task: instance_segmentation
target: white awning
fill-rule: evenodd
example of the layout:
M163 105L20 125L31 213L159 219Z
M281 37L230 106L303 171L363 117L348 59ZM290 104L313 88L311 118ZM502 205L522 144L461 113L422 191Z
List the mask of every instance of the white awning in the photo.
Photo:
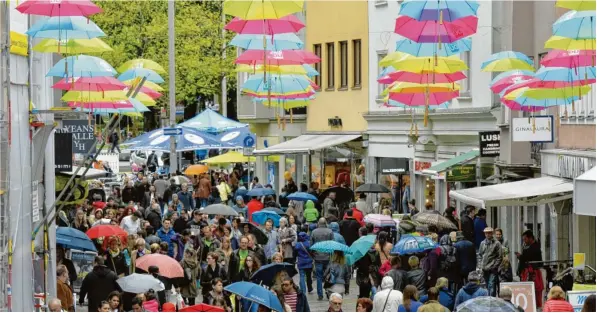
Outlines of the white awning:
M574 179L574 186L573 209L575 214L590 216L596 216L596 189L597 167L590 168L591 169Z
M541 177L514 182L493 185L460 190L453 190L449 192L450 197L462 202L482 208L506 206L532 206L559 201L572 198L573 184L565 179L550 177Z
M282 143L263 149L254 151L253 155L269 155L292 154L299 154L308 153L348 142L361 137L361 135L353 134L348 135L302 135Z

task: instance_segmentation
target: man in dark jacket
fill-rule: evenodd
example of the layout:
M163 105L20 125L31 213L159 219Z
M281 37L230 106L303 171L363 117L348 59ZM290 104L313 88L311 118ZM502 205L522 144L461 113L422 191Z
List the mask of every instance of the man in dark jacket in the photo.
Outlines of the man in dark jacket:
M354 210L350 209L345 212L346 218L339 222L340 229L340 233L344 238L348 246L351 246L353 242L357 240L359 237L358 233L361 226L359 222L353 217L353 211Z
M461 217L461 227L463 234L466 239L467 240L474 243L475 241L474 221L473 220L475 213L475 207L471 206L466 206L465 210L462 212Z
M453 245L456 249L456 254L458 262L460 266L460 271L459 271L461 279L457 283L459 287L464 285L467 281L468 274L471 272L476 270L477 258L475 249L474 244L465 237L461 231L456 232Z
M148 180L145 176L141 181L136 184L134 189L135 191L135 200L133 200L137 203L142 203L145 195L145 193L149 191L149 185Z
M133 182L131 181L129 181L127 185L127 186L124 187L122 191L122 202L124 203L128 203L131 201L135 201L135 192L133 186Z
M181 202L186 210L191 210L195 208L194 199L192 194L188 189L188 185L184 182L181 187L181 191L177 192L178 198Z
M483 272L484 277L490 296L494 297L497 296L497 291L499 284L498 270L503 258L503 254L501 244L493 236L493 229L487 226L484 230L484 234L486 239L481 242L479 249L480 267Z
M154 172L157 170L158 164L158 159L156 153L155 155L155 151L151 151L147 159L147 166L149 171L153 173Z
M427 290L427 275L423 269L420 266L418 257L412 256L408 259L408 263L410 268L406 275L406 284L415 286L419 292L419 296L426 294Z
M296 287L291 277L286 277L282 283L282 289L284 297L286 304L289 304L292 312L310 312L310 309L307 298L304 292L303 292Z
M112 291L121 290L116 282L118 278L116 274L104 265L104 258L100 256L96 256L94 260L94 267L92 272L88 273L83 280L80 290L79 305L82 306L86 297L88 298L88 305L89 311L96 311L101 301L105 300Z
M394 256L390 259L390 263L393 268L384 275L393 278L394 285L393 289L395 290L402 291L406 285L406 281L405 277L407 272L400 268L401 258L398 256Z
M317 281L317 287L318 299L321 300L323 299L323 275L329 263L329 254L316 251L314 255L315 266ZM318 242L326 241L330 240L334 240L334 236L332 230L327 227L327 222L325 218L320 218L318 222L318 227L312 232L310 241L311 247Z
M251 250L255 256L259 259L261 265L265 265L267 260L266 259L265 253L263 248L258 244L255 235L251 234L248 234L247 236L249 240L248 244L248 248L250 252Z
M228 273L228 281L232 283L237 282L241 280L241 274L243 270L244 264L244 259L252 252L248 248L249 240L247 236L242 236L239 241L239 249L235 250L230 256L230 260L229 261L227 275Z
M145 217L146 219L154 229L155 230L156 230L160 229L161 225L161 213L159 205L160 204L154 203L151 207L146 210L146 215Z
M468 276L468 283L463 287L459 290L455 298L454 307L455 309L462 303L475 298L489 295L487 289L481 288L480 283L480 275L476 272L471 272Z

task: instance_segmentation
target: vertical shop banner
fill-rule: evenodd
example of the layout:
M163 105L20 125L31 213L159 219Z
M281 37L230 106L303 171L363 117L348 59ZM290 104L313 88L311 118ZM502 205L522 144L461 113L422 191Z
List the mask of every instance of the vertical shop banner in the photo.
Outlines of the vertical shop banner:
M70 258L76 270L78 276L72 287L74 291L79 291L81 287L83 279L93 270L93 262L98 253L87 251L88 252L72 249L70 251Z
M70 133L62 133L56 132L54 138L55 148L54 146L55 154L55 172L65 172L72 171L73 163L73 148L72 144L73 140L73 135Z
M73 135L72 142L72 147L73 153L80 154L87 154L90 148L94 145L95 141L95 124L93 120L62 120L62 128L56 130L56 133L69 133ZM91 153L95 153L95 149L91 152Z
M581 291L568 291L567 294L568 301L572 306L574 310L574 312L580 312L588 296L597 294L595 290L583 290Z
M511 302L521 307L526 312L537 312L535 297L535 288L533 282L506 282L504 283L500 283L500 288L509 287L512 291L512 298Z
M479 132L479 141L480 157L495 157L500 155L500 131L491 131L487 132Z

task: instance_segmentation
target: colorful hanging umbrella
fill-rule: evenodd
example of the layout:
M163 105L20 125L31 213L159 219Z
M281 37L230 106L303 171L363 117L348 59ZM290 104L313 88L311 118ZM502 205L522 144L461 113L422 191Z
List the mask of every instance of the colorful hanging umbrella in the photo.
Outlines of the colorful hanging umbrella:
M296 33L306 26L295 16L291 14L277 19L253 20L244 20L236 17L229 22L224 28L224 29L241 34L265 34L269 35L285 33Z
M117 73L112 66L104 60L97 57L85 55L79 55L75 56L72 56L62 59L53 66L46 75L48 77L54 76L55 77L88 77L109 76L113 76Z
M255 74L257 75L252 75L242 84L241 89L242 92L262 93L277 94L298 93L309 91L311 87L311 83L307 76L301 75L288 74L282 75L268 75L264 81L263 75Z
M155 91L162 91L164 90L163 87L162 87L155 83L146 80L144 84L143 83L143 87L145 87ZM140 81L140 79L134 78L136 79L126 80L122 81L125 85L130 86L132 86L138 84Z
M93 110L100 109L104 110L108 113L118 113L117 109L134 108L133 100L137 102L135 103L141 104L138 101L131 98L128 100L123 100L108 102L68 102L68 106L73 108L77 108ZM107 110L114 110L114 112L108 112Z
M102 12L102 9L90 1L86 0L27 0L17 6L16 9L20 12L26 14L31 14L54 17L55 16L88 16Z
M569 51L565 50L550 50L546 56L544 56L540 63L546 67L560 67L573 68L578 67L593 66L595 65L596 51L594 50L573 50Z
M495 77L490 83L490 86L494 84L498 81L509 76L516 75L521 75L534 76L534 71L522 70L511 70L513 71L508 71L500 73L497 75Z
M146 78L146 80L156 83L164 83L164 79L156 72L153 70L145 68L133 68L127 70L118 76L118 80L124 81L136 78Z
M407 39L398 40L396 43L396 51L404 52L417 57L433 56L446 57L459 54L468 51L472 49L472 38L464 38L450 43L444 43L440 46L437 42L429 43L421 43Z
M305 46L298 36L292 33L287 33L283 34L270 35L254 34L238 34L230 41L229 45L239 47L246 50L272 50L276 51L281 50L292 50L301 49Z
M572 50L595 50L596 44L596 39L574 39L566 37L558 36L551 36L545 43L544 47L547 49Z
M304 99L312 97L316 93L312 90L309 90L305 92L291 93L281 93L259 92L246 91L242 93L256 98L269 100L273 101L276 99L294 100L297 99Z
M91 53L98 53L102 52L113 51L111 47L99 38L93 38L91 39L71 39L65 40L45 39L33 47L34 51L45 53L59 53L68 54Z
M74 91L69 91L62 96L61 100L68 102L107 102L112 101L127 100L128 98L125 92L121 90L117 90L102 92L84 91L80 91L72 90Z
M84 91L90 91L97 92L117 90L122 90L126 88L126 85L121 82L114 77L106 76L102 76L98 77L75 77L65 78L61 80L52 86L52 88L57 89L63 90Z
M144 86L142 86L140 90L140 92L147 95L153 99L157 99L162 96L162 94L156 91Z
M556 5L556 6L564 8L571 10L583 11L586 10L591 10L595 11L596 7L596 2L593 0L557 0Z
M464 17L476 15L479 5L476 1L464 0L460 1L446 0L434 0L430 1L412 0L406 0L401 3L400 12L401 15L405 15L420 21L436 20L437 21L443 20L444 21L450 22Z
M389 93L389 99L402 103L408 106L432 106L436 105L438 106L459 96L459 91L448 91L444 92L434 92L427 95L424 93Z
M527 88L521 88L511 92L505 97L500 99L503 103L508 100L518 103L522 107L540 107L547 108L553 106L560 106L571 105L575 101L579 99L577 95L569 98L560 98L540 99L536 99L528 97L523 94Z
M477 16L469 16L461 18L451 22L445 21L439 21L431 20L419 21L408 16L402 15L396 19L395 28L395 33L419 43L453 42L467 37L476 33L478 20Z
M466 78L465 74L461 72L449 73L444 74L442 73L425 72L419 73L414 73L402 71L399 71L388 74L389 77L392 81L407 82L419 84L451 83L453 83Z
M181 126L191 128L195 130L212 133L218 133L224 131L233 129L244 128L248 126L247 124L241 123L230 119L210 109L206 109L194 117L178 125Z
M146 94L142 92L138 92L135 96L134 99L138 100L139 101L143 104L147 106L153 106L157 103L156 102L153 98ZM123 91L128 92L127 88Z
M553 89L560 89L565 88L580 87L588 84L595 83L595 80L582 80L570 82L562 81L544 81L537 78L532 77L532 78L517 82L509 87L504 89L502 93L502 97L517 89L526 87L530 88L537 89L541 88L548 89L545 94L549 98L550 93L553 92Z
M460 88L459 84L449 83L421 84L406 82L398 81L388 87L387 91L391 93L423 93L427 92L431 93L436 92L446 92L459 90ZM386 94L385 90L382 95Z
M285 110L289 110L295 108L307 107L310 103L309 101L315 99L313 98L287 99L271 99L255 98L252 102L258 103L266 107L273 108L282 108Z
M548 81L558 81L571 82L580 80L591 79L596 79L596 72L595 67L588 66L586 67L571 68L559 67L542 67L536 72L535 77L541 80Z
M293 74L306 75L310 77L320 75L312 66L308 64L298 65L282 65L278 66L274 65L265 65L265 70L263 65L252 65L240 64L236 66L235 72L245 72L254 74L258 73L262 73L265 71L272 74Z
M402 71L406 71L414 73L428 72L443 73L454 73L468 69L468 67L458 56L442 57L415 57L404 53L396 52L385 57L380 63L381 66L392 66L396 69Z
M548 99L566 99L571 98L575 96L581 97L585 95L590 92L592 86L574 86L572 87L566 87L550 89L548 88L522 88L517 90L523 90L521 96L539 100ZM504 99L511 100L515 100L519 95L513 92L504 96Z
M320 58L311 52L300 50L267 51L265 54L263 50L248 50L244 52L237 58L235 63L240 64L247 64L251 65L256 64L281 65L290 65L311 64L320 62Z
M293 13L301 12L303 10L304 2L303 0L287 0L283 1L273 0L225 0L223 6L224 13L230 15L238 17L247 20L256 20L279 19Z
M517 102L512 100L508 100L502 99L501 101L504 105L510 109L515 111L534 112L538 112L546 109L550 107L547 106L528 106L530 105L523 106L521 105Z
M83 16L63 16L59 17L51 17L38 21L25 33L33 38L69 39L88 39L105 36L105 34L94 22Z
M407 109L422 109L427 108L424 106L411 106L395 100L389 99L383 104L383 106L388 107L400 108ZM448 108L450 102L448 101L443 103L437 104L428 104L427 107L431 108Z
M151 70L158 73L166 73L165 69L160 65L156 62L148 59L134 59L126 62L119 67L118 68L118 72L122 73L132 69L146 69Z
M481 70L487 72L494 72L516 70L523 70L534 71L534 64L532 60L525 55L519 52L511 51L503 51L494 54L487 60L481 64Z
M521 73L519 74L513 74L502 78L497 81L493 82L490 84L490 88L492 92L497 94L501 92L507 88L513 85L521 82L527 80L531 79L534 77L532 73L529 75ZM519 71L517 72L521 72L523 71Z
M595 11L570 11L563 15L553 24L552 29L553 35L571 38L574 39L595 39L595 29L596 25L595 23L596 15Z

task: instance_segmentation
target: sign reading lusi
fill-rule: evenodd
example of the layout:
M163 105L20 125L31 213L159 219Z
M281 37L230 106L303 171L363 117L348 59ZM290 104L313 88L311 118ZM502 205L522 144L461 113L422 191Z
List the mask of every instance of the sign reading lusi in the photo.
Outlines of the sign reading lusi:
M486 132L479 132L479 141L480 157L494 157L500 155L500 131L490 131Z

